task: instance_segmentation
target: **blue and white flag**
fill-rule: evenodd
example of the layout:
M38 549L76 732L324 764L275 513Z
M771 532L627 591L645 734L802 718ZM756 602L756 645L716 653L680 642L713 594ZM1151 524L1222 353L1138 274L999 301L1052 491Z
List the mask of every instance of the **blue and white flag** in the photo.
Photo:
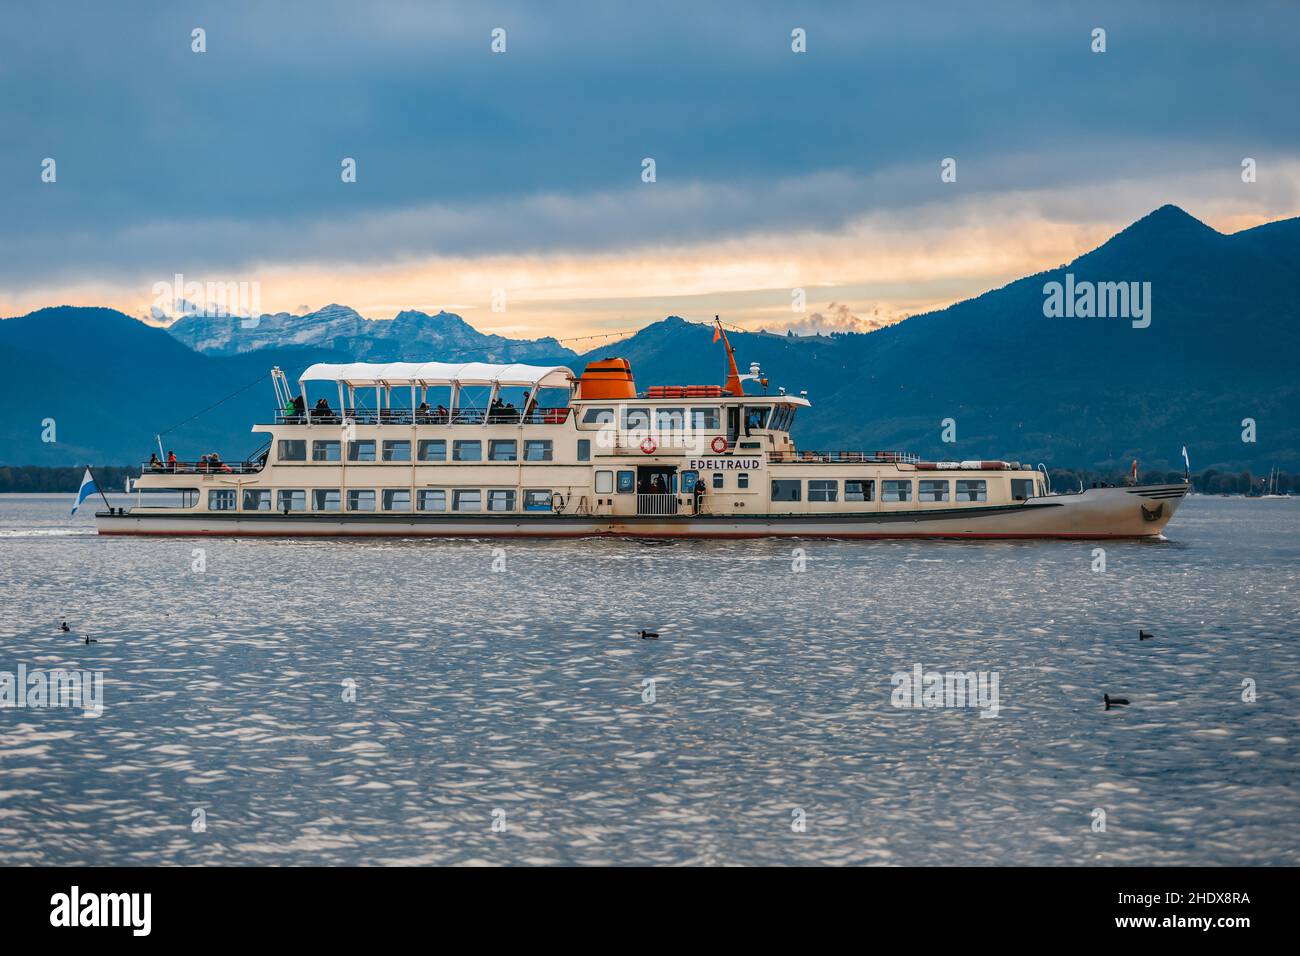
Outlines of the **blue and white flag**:
M89 467L87 467L75 501L70 514L75 515L79 507L88 497L99 492L99 490L96 484Z
M1182 456L1184 459L1186 471L1190 472L1190 462L1188 456L1188 452L1185 444L1182 448Z

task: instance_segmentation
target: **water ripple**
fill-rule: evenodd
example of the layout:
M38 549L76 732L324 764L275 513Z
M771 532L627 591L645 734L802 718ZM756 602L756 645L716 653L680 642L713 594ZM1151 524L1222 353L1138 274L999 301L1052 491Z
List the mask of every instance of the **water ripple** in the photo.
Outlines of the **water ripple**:
M0 864L22 864L1148 864L1300 863L1295 696L1300 681L1295 570L1300 503L1190 498L1163 542L1106 544L1107 571L1092 572L1093 543L675 542L663 547L632 540L505 543L506 571L492 572L494 542L109 539L86 534L88 518L68 519L66 497L0 496L0 669L102 669L106 710L94 720L67 709L0 709ZM920 663L928 669L998 671L1001 713L992 720L971 709L905 710L891 706L891 675ZM1104 711L1101 693L1129 697L1131 706ZM793 548L806 551L807 571L793 572ZM1243 681L1255 681L1258 700L1243 702ZM659 641L638 640L640 627L660 632Z

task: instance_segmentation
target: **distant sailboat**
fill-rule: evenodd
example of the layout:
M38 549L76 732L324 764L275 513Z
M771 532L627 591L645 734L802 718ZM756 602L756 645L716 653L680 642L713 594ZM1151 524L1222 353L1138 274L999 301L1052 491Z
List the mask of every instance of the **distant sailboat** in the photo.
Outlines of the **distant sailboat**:
M1277 484L1278 472L1276 467L1270 469L1270 473L1267 492L1259 496L1261 499L1279 499L1286 498L1289 496L1277 493Z

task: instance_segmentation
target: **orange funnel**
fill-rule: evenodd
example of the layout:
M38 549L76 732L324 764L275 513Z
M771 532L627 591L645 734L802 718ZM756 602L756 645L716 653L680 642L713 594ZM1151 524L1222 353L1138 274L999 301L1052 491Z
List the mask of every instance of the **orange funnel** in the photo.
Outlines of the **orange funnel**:
M629 362L622 358L608 358L589 363L579 378L576 398L604 400L613 399L630 399L636 397L635 386Z

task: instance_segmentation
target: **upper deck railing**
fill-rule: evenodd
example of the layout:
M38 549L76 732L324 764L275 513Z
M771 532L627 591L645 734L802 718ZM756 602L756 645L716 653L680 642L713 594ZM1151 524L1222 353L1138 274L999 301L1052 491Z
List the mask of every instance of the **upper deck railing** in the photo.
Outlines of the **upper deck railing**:
M912 453L893 451L810 451L801 450L792 452L768 452L768 461L776 463L899 463L914 464L919 461L919 456Z
M252 460L243 462L208 461L192 462L175 461L145 462L141 464L141 475L187 475L254 474L259 472L264 468L265 461Z
M369 409L320 410L312 409L300 415L287 414L281 409L274 417L274 424L341 424L346 419L358 424L434 425L461 424L479 425L486 424L562 424L567 421L570 409L563 407L536 407L523 416L519 410L509 409L484 410L480 409L459 409L452 413L447 410Z
M192 475L240 475L255 474L263 470L270 452L271 443L269 440L241 462L228 462L221 460L218 454L204 455L196 462L160 460L155 456L149 461L141 464L141 476L152 474L157 475L179 474Z

